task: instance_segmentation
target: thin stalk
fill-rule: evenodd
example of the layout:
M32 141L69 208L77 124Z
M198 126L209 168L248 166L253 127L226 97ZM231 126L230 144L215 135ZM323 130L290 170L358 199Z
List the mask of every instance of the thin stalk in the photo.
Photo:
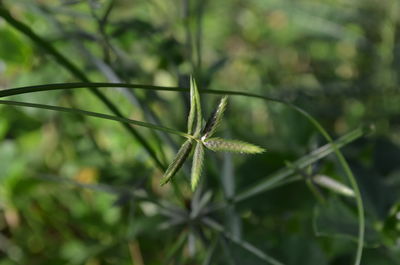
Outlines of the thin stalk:
M359 223L357 248L356 257L354 264L359 265L361 262L362 255L364 242L365 224L364 210L363 203L360 191L356 180L347 162L342 153L336 145L329 134L326 131L312 116L303 110L291 104L288 105L301 114L309 120L317 129L324 137L328 142L332 144L334 151L348 178L350 182L352 188L355 194L355 199L357 206L358 219L358 223Z
M150 85L134 84L118 83L96 82L76 82L72 83L57 83L41 85L27 86L20 87L2 90L0 92L0 97L4 97L35 92L47 91L60 90L65 90L83 88L112 88L125 87L135 89L149 90L166 91L172 91L189 92L189 88L171 87L156 86Z
M215 90L205 89L199 91L200 93L211 94L230 95L243 96L261 99L278 103L284 104L296 111L306 118L321 134L328 142L332 144L335 154L344 170L355 193L355 197L357 208L359 226L357 251L354 265L359 265L361 261L362 252L364 240L364 235L365 225L363 204L361 194L354 176L346 160L339 149L335 145L331 137L321 125L312 116L302 109L289 102L279 99L256 94L239 91ZM11 89L0 91L0 97L9 96L19 94L28 93L36 91L41 91L63 89L71 89L80 87L80 88L89 86L98 88L103 87L114 87L114 86L140 89L155 90L172 91L189 92L189 88L171 87L150 86L134 84L124 84L102 83L73 83L71 84L51 84L43 86L20 87L20 88Z
M243 191L237 195L234 199L235 202L239 202L259 194L268 190L280 183L290 176L297 173L296 172L295 168L302 169L312 164L321 159L334 152L334 146L337 148L341 148L364 135L363 129L359 128L352 131L338 139L333 143L335 144L330 143L320 147L308 154L291 163L292 165L281 169L275 173L267 177L263 180L256 183L249 188Z
M138 126L144 127L177 135L190 139L197 140L193 136L170 128L160 126L145 122L116 116L109 115L101 113L93 112L74 108L70 108L55 106L23 102L16 101L0 100L0 104L25 107L43 109L61 112L77 114L89 116L99 118L121 122L126 124L130 124Z
M185 46L186 58L190 63L192 67L193 71L194 70L192 41L192 35L190 26L191 24L191 9L190 0L182 0L183 14L182 21L183 19L183 24L185 27Z
M265 262L269 264L276 265L282 265L284 264L272 257L268 254L264 252L257 248L253 245L248 242L233 236L233 235L226 231L224 227L220 224L216 222L213 219L206 217L201 219L202 223L214 230L220 233L225 237L242 248L260 259Z
M83 88L101 88L124 87L134 89L148 90L165 91L169 91L182 92L189 93L191 89L182 87L171 87L148 85L139 84L119 83L95 82L75 82L71 83L56 83L30 86L26 86L2 90L0 92L0 97L11 96L21 94L36 92L58 90L74 89ZM271 97L250 93L239 91L217 90L207 89L203 89L198 92L204 94L228 95L237 96L243 96L261 99L274 102L286 104L291 104L283 100Z
M26 36L30 39L39 47L40 47L55 58L57 62L67 70L74 76L84 82L90 82L89 78L76 66L66 57L55 49L51 44L32 31L30 27L14 18L4 6L0 0L0 17L1 17L17 30ZM135 138L139 141L158 167L162 170L166 169L163 164L158 158L156 154L147 141L143 136L128 124L123 123L124 128ZM119 117L123 117L123 116L119 109L100 91L94 87L90 89L94 95L114 114Z

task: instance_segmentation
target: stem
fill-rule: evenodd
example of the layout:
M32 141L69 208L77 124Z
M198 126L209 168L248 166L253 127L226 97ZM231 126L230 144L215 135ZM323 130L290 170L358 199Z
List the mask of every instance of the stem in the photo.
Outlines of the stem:
M363 203L360 191L355 177L353 174L351 169L343 155L334 142L331 137L321 125L309 114L303 110L291 104L287 104L292 108L307 118L317 129L324 137L329 143L331 143L335 153L347 176L350 182L352 188L355 194L355 198L357 207L358 219L359 224L358 235L357 250L356 254L355 265L359 265L361 263L361 259L362 255L364 242L365 224L364 212Z
M202 93L211 94L230 95L243 96L261 99L264 100L284 104L296 111L306 118L321 134L328 142L332 144L335 154L344 170L355 193L355 198L357 206L358 219L359 223L358 241L355 265L359 265L361 261L362 252L364 241L364 235L365 225L363 204L361 194L354 176L346 160L339 149L335 145L331 137L321 125L309 114L304 110L290 103L283 100L256 94L239 91L215 90L205 89L198 92ZM132 84L99 83L70 83L68 84L50 84L42 86L34 86L17 88L0 91L0 97L8 96L39 91L80 88L85 87L94 87L98 88L103 87L124 87L149 90L177 91L184 92L189 92L190 89L178 87L165 87L144 85Z
M88 77L76 66L66 57L55 49L51 44L32 31L29 26L15 19L3 5L2 1L0 1L0 16L12 26L30 39L39 47L40 47L55 58L58 63L71 73L74 76L82 81L86 82L90 81ZM135 138L139 141L158 167L162 170L166 169L163 164L158 158L156 154L149 144L146 139L142 136L133 128L127 123L123 123L124 128ZM119 117L123 118L123 116L119 109L100 91L97 88L93 87L90 90L112 113Z
M16 106L44 109L55 111L64 112L69 113L80 114L93 117L106 119L121 122L127 124L131 124L152 129L169 133L181 136L189 139L198 140L191 135L169 128L160 126L145 122L130 119L94 112L73 108L69 108L39 104L22 102L16 101L0 100L0 104Z

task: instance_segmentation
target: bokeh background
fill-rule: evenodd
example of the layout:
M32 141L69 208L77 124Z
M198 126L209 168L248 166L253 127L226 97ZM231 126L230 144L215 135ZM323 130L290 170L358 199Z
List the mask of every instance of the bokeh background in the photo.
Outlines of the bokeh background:
M249 141L268 149L264 155L250 156L207 153L201 190L194 194L190 191L186 178L190 163L175 178L174 185L158 187L162 172L140 143L115 122L44 110L0 105L0 264L86 264L267 264L254 253L255 249L268 253L285 264L351 264L355 256L357 219L354 201L321 188L325 202L318 201L302 180L257 195L238 204L231 202L235 195L287 165L284 161L294 161L327 143L309 121L285 105L244 97L230 97L229 107L218 136ZM0 6L55 48L80 69L92 82L111 82L188 87L189 74L194 74L200 89L217 89L249 92L286 100L308 111L336 139L361 126L373 127L374 131L349 144L342 150L358 181L365 205L367 228L363 264L384 265L400 264L400 100L399 90L400 56L400 2L396 0L231 0L227 1L187 0L0 0ZM45 47L36 44L0 16L0 89L23 86L81 81L50 55ZM183 93L104 88L103 92L129 118L151 122L184 131L189 106L188 95ZM66 91L49 91L13 96L13 100L77 108L111 114L109 110L86 88ZM171 161L183 139L142 128L136 128L149 144L164 166ZM335 156L331 155L306 168L310 173L327 175L348 185L345 175ZM205 217L216 222L209 226L190 218L190 213L200 205ZM218 96L202 94L204 112L209 115L218 100Z

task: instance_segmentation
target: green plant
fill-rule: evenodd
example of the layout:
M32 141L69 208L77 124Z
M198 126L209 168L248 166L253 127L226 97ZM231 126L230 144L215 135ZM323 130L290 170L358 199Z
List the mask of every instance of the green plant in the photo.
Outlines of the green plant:
M190 110L188 118L188 134L192 136L192 138L187 140L181 147L173 161L167 169L160 184L163 185L170 181L183 164L188 157L194 147L193 164L191 174L191 186L192 190L195 190L200 179L204 157L204 146L213 151L224 151L251 154L255 154L264 152L264 149L254 145L245 142L234 140L228 140L217 138L211 138L214 134L223 117L224 112L227 104L227 96L223 97L214 112L207 121L202 131L202 117L200 97L195 80L191 77L190 86ZM193 130L195 118L196 120L196 125Z
M223 5L211 1L183 0L178 2L158 0L130 2L115 0L42 1L38 2L2 0L0 4L0 85L0 149L0 264L166 264L214 264L218 265L253 264L296 265L357 264L389 264L398 264L398 229L396 215L398 211L399 164L395 157L400 157L396 123L399 114L396 71L398 3L386 2L378 7L368 2L347 3L315 0L295 2L267 1L228 2ZM268 147L268 153L256 145L214 136L223 120L225 138L247 139ZM369 137L370 128L362 124L376 124L377 134ZM252 156L235 156L230 153L259 154ZM217 95L221 97L215 107L211 104ZM229 96L229 115L224 115ZM208 120L203 120L203 113L210 113ZM191 169L186 163L192 157Z

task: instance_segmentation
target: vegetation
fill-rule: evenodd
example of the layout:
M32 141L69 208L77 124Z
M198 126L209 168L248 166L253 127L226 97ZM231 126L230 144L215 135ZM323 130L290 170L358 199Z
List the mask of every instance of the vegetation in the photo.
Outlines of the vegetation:
M190 0L171 1L83 0L0 0L0 265L21 264L205 264L305 264L316 265L333 264L400 264L400 159L399 116L400 2L395 0L376 1L260 0L218 2Z

